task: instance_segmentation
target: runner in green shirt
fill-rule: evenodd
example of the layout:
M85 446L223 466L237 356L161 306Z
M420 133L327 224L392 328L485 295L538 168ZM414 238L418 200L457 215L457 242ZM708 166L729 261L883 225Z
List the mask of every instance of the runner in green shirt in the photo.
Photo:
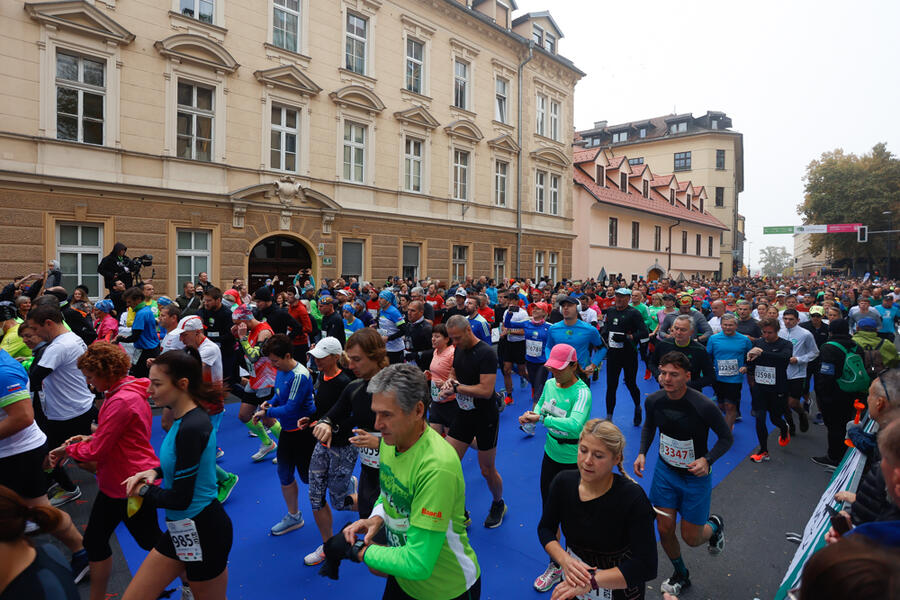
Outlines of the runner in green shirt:
M372 395L372 409L376 415L376 427L382 436L380 451L380 495L371 516L348 526L344 531L345 540L353 545L353 556L388 577L383 599L476 600L480 597L480 568L464 527L465 484L457 452L427 424L425 418L430 396L423 373L415 365L395 364L379 372L369 383L368 390ZM383 526L386 531L388 546L373 545L372 540ZM364 540L356 541L357 534L365 534Z

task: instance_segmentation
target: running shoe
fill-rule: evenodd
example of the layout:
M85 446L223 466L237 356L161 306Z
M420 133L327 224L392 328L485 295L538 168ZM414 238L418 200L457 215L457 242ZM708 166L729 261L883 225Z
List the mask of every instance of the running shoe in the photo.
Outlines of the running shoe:
M79 486L76 486L75 490L70 491L60 488L50 499L51 505L56 508L60 507L81 497L82 493Z
M832 459L826 455L827 456L811 457L812 462L824 467L829 468L836 468L840 461Z
M323 545L319 545L314 551L308 554L304 558L304 564L308 566L313 566L317 565L321 563L325 560L325 555Z
M81 582L89 573L89 559L86 551L83 550L73 555L70 563L74 581L77 584Z
M218 484L218 495L217 497L220 504L224 504L230 496L235 486L239 479L238 475L231 473L223 481Z
M641 426L642 422L642 411L640 405L634 407L634 416L633 423L635 427Z
M783 435L779 435L778 442L781 447L785 447L789 444L791 440L791 435L789 431L786 437Z
M544 572L535 579L533 585L535 590L539 592L547 592L555 585L562 580L563 572L561 567L555 563L551 561Z
M302 517L302 513L298 513L295 517L290 514L286 514L281 520L281 521L272 527L270 531L272 535L277 536L285 534L289 532L303 527L305 523Z
M273 441L266 445L265 443L261 443L258 451L251 457L254 462L259 462L263 460L267 455L276 450L277 444Z
M192 592L190 587L186 585L181 585L181 600L194 600L194 596Z
M504 399L505 404L508 405L512 405L513 403L513 398L509 395L507 395Z
M753 454L749 457L754 463L769 462L770 458L769 452L765 451L757 454Z
M674 595L680 595L682 591L683 591L690 587L691 583L689 576L689 572L682 575L676 571L671 577L662 582L661 587L661 591Z
M809 420L807 414L805 410L801 410L799 414L799 428L801 432L806 432L809 428Z
M507 512L508 508L504 501L502 500L492 502L489 513L484 522L484 526L487 528L497 528L502 524L503 518Z
M709 516L709 521L717 525L717 531L709 540L708 552L712 555L719 555L723 550L725 545L724 520L720 515L713 514Z
M61 488L58 482L53 482L48 489L46 494L48 498L52 498Z
M535 435L535 431L536 425L535 423L524 423L519 426L520 429L528 435L531 436Z
M645 371L643 378L645 380L650 380L652 377L652 373L650 369L648 367Z
M471 526L472 522L470 514L467 508L464 512L464 517L463 524L465 528L469 528Z
M258 437L257 433L251 430L248 430L248 437L250 437L254 438Z
M224 454L224 450L219 447L217 447L216 460L217 460L223 457L225 453Z

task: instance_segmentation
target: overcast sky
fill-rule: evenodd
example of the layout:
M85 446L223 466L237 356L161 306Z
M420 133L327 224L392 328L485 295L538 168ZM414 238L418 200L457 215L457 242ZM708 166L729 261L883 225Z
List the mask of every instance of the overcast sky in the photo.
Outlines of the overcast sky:
M753 269L758 266L759 249L768 245L784 246L793 253L792 236L762 234L762 226L802 224L795 207L803 200L803 176L810 161L837 147L861 155L883 140L894 154L900 152L900 80L897 70L900 59L900 2L892 0L846 2L785 0L744 2L684 0L677 1L517 0L519 12L549 10L564 34L558 50L587 74L575 88L575 127L583 130L604 119L611 124L670 114L675 110L700 116L708 110L724 111L733 121L733 129L743 133L745 183L738 210L746 217L747 237L752 246L744 246Z

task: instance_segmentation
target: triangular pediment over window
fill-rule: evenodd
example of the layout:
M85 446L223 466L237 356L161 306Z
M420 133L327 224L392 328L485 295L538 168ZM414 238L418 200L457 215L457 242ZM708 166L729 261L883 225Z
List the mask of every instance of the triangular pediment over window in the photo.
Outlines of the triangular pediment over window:
M444 128L448 136L459 138L476 143L480 142L485 137L480 130L472 121L465 119L461 119L453 122Z
M306 96L313 96L319 93L322 89L299 69L293 65L286 65L265 70L260 70L253 72L256 79L262 83L291 90Z
M337 104L372 112L379 113L384 110L385 105L381 99L372 91L364 87L356 85L350 85L329 94L329 97Z
M25 3L25 9L31 18L43 24L80 33L89 36L106 40L121 45L126 45L133 41L135 36L100 10L83 0L30 3Z
M394 117L400 121L425 128L431 130L439 126L440 123L430 114L428 110L420 106L415 106L407 110L395 112Z
M532 158L563 168L567 167L569 163L568 157L561 151L551 147L543 147L531 152L530 154Z
M236 71L239 65L231 54L221 45L206 37L193 34L177 34L160 41L155 42L154 46L160 54L167 57L200 65L205 67L230 73Z
M513 153L518 152L519 147L511 136L507 134L505 134L490 140L486 143L493 148Z

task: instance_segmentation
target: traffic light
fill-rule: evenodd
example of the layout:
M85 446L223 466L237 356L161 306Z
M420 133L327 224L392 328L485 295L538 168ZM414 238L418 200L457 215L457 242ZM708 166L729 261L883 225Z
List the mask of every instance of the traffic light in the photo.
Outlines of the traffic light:
M861 225L857 230L857 242L864 243L868 241L868 231L867 226Z

